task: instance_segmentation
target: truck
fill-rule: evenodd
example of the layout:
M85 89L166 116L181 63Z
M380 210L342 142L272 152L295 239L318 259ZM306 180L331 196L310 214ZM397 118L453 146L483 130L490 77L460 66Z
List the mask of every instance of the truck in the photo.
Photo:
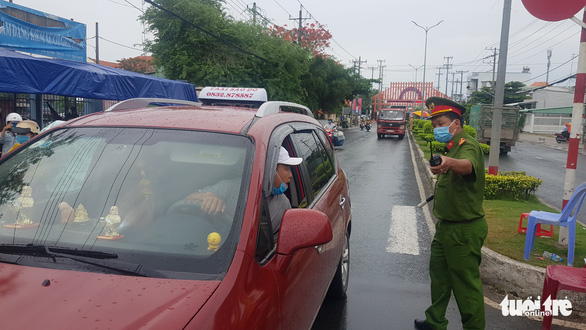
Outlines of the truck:
M515 145L519 135L519 128L518 124L519 118L519 108L514 106L504 106L502 109L502 121L500 141L500 155L506 155L511 149L511 147ZM477 133L477 141L490 145L491 139L492 122L494 107L491 105L473 105L470 110L469 125L475 129Z
M378 115L377 120L377 135L379 139L383 138L386 135L397 135L401 139L405 136L406 122L406 109L402 108L390 108L386 109L381 109Z

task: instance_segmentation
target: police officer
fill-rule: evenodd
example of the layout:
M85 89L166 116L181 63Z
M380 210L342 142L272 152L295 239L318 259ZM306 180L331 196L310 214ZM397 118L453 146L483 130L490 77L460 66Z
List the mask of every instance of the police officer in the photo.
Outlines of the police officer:
M415 329L447 329L448 321L445 316L450 296L453 291L459 310L464 329L485 329L485 323L483 290L479 272L481 260L481 249L487 234L487 226L482 205L485 184L484 155L477 141L463 130L461 118L466 109L462 106L450 100L437 97L432 97L426 100L426 105L431 111L431 119L434 130L434 136L437 141L446 143L447 150L441 157L441 165L431 167L431 172L438 176L434 194L434 214L437 219L436 232L431 245L430 268L432 304L425 312L426 320L415 319Z

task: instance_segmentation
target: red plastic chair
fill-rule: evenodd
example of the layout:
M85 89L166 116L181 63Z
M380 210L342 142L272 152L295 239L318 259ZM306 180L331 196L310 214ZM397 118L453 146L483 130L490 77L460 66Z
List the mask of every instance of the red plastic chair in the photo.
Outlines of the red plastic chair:
M553 225L550 225L550 229L546 230L542 229L541 224L537 224L536 232L535 236L545 236L553 238ZM518 230L518 234L521 233L526 233L527 229L527 227L523 227L523 219L527 219L527 221L529 217L529 213L522 213L522 214L519 221Z
M552 265L546 267L546 271L541 299L542 304L541 311L544 311L543 302L550 296L552 300L556 298L559 290L569 290L586 293L586 268L577 268L561 265L550 266ZM550 329L552 324L553 316L551 315L543 317L542 329Z

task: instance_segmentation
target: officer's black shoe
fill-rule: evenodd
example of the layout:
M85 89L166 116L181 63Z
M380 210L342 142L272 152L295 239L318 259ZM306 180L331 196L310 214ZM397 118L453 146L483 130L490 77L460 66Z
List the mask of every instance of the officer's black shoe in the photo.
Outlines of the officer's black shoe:
M426 321L426 320L415 319L414 322L415 329L422 330L433 330L433 329Z

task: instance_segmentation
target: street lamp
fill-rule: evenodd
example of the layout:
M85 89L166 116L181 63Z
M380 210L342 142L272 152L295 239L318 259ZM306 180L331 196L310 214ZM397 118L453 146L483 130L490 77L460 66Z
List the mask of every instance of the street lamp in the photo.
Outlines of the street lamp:
M415 71L415 83L417 83L417 73L418 69L419 69L424 66L420 66L416 67L410 64L408 65L413 68Z
M424 54L423 75L423 85L422 100L422 104L421 111L423 111L425 103L425 84L426 66L426 62L427 42L427 35L429 30L434 27L438 26L444 20L441 20L436 24L430 27L424 27L418 24L414 21L412 21L415 25L421 28L425 31L425 43Z

